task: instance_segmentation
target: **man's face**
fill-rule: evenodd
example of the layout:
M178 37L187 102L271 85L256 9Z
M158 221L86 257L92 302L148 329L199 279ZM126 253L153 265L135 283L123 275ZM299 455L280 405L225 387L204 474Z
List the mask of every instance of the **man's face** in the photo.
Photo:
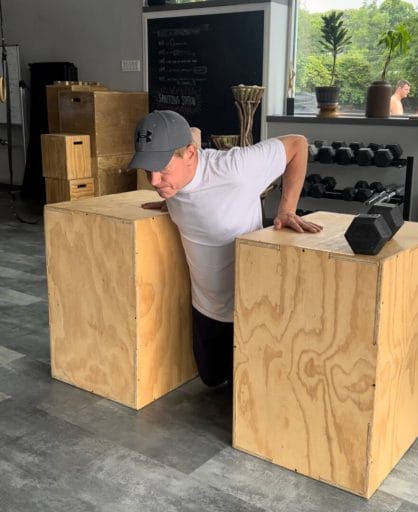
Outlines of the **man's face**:
M407 97L410 91L410 86L406 84L400 88L401 96L403 98Z
M192 164L193 156L195 153L195 147L190 145L182 156L173 156L165 168L160 171L147 171L147 178L151 184L163 199L168 199L172 197L188 183L190 182L194 175L194 168Z

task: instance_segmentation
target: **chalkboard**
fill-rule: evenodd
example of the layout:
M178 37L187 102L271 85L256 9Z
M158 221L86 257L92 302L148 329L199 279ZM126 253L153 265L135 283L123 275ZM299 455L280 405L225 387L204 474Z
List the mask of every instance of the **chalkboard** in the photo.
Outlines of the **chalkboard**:
M10 101L11 113L11 118L12 124L16 124L20 125L23 123L19 84L20 80L19 46L15 45L6 46L7 61L9 74L10 92L10 96L7 101ZM0 123L7 123L6 102L0 104ZM2 74L0 65L0 75Z
M180 17L148 19L147 29L148 37L148 86L150 102L150 110L159 109L169 109L177 111L187 119L190 125L199 127L202 131L202 144L208 144L211 134L239 134L239 120L231 89L234 84L262 85L263 61L264 11L256 11L213 14ZM254 119L253 137L255 142L260 139L261 110L259 106Z

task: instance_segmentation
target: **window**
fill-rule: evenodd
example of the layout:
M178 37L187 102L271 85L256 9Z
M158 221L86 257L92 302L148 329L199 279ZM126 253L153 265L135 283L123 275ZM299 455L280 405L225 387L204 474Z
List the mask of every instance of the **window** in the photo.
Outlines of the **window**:
M410 49L406 54L397 56L392 60L386 78L393 86L401 79L408 80L412 86L409 96L403 100L404 113L416 113L418 108L418 74L417 70L418 54L418 0L300 0L298 8L297 25L295 103L295 113L316 113L315 86L328 85L332 61L331 56L321 50L320 39L321 15L332 10L343 11L343 20L352 41L337 58L336 74L336 85L340 85L340 110L349 113L364 113L367 86L373 81L379 79L383 67L384 57L384 49L376 43L382 32L402 22L411 35Z

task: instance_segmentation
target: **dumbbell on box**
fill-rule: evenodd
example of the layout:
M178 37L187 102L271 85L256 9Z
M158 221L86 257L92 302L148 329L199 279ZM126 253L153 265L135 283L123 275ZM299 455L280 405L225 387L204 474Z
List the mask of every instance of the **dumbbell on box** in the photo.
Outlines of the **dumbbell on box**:
M391 239L404 223L401 207L400 205L394 206L387 203L380 203L371 207L366 214L360 214L355 217L347 229L344 235L351 248L355 254L376 255L383 247L387 241Z

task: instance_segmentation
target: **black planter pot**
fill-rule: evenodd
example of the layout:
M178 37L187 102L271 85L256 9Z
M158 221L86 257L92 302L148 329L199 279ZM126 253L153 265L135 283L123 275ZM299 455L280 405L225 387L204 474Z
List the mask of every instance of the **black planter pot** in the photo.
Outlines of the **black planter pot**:
M392 89L389 82L380 80L382 81L375 81L368 87L367 94L365 116L371 118L386 118L390 116L390 101L392 93Z
M316 95L317 105L320 110L317 116L324 117L334 117L338 115L337 112L340 88L336 86L322 86L320 87L316 87L315 90Z

